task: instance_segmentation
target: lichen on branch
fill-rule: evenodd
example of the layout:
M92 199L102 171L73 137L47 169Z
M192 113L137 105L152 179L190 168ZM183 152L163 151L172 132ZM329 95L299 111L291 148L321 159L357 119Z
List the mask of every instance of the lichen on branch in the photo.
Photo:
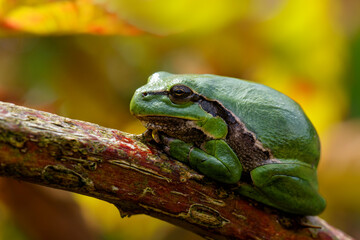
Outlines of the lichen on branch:
M116 205L119 209L122 217L137 214L146 214L185 228L209 239L352 239L349 236L330 226L323 220L317 217L303 217L286 214L244 198L233 193L233 186L225 186L212 181L185 165L172 159L140 136L124 133L114 129L105 128L91 123L75 120L7 103L0 102L0 175L95 197Z

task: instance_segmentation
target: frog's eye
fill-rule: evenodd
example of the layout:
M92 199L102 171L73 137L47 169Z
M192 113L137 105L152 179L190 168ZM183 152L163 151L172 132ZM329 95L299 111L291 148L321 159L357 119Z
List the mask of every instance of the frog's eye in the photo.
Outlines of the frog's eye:
M189 87L182 85L175 85L170 89L169 94L170 100L174 103L182 103L190 101L192 96L193 96L193 92Z

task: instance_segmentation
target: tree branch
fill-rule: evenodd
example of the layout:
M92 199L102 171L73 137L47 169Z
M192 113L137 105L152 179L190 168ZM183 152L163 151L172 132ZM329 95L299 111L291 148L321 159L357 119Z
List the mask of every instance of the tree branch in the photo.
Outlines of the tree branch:
M173 160L144 140L142 136L131 135L117 130L101 127L95 124L69 119L48 113L0 102L0 175L82 194L101 199L116 205L119 209L122 217L137 214L146 214L185 228L209 239L353 239L340 231L330 226L323 220L317 217L302 217L286 214L234 194L231 190L234 186L225 186L211 181L182 163Z

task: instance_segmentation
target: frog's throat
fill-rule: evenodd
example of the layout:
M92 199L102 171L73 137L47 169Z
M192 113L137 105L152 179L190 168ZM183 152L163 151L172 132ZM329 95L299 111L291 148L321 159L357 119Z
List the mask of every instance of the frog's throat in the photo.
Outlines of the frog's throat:
M195 125L193 121L191 120L174 117L150 115L151 116L135 116L140 120L144 126L148 129L159 131L171 137L176 138L182 140L186 142L201 142L212 139L199 129L194 127Z

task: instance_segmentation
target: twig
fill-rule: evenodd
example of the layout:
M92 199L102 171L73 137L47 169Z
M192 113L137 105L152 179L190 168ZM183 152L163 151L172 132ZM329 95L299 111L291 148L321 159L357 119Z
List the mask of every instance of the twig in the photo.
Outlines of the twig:
M323 220L317 217L302 217L285 214L234 194L229 187L211 181L182 163L173 160L150 144L140 136L132 135L86 122L66 118L48 113L0 102L0 175L91 196L115 204L119 209L122 217L138 214L146 214L185 228L209 239L353 239L345 234L329 225Z

